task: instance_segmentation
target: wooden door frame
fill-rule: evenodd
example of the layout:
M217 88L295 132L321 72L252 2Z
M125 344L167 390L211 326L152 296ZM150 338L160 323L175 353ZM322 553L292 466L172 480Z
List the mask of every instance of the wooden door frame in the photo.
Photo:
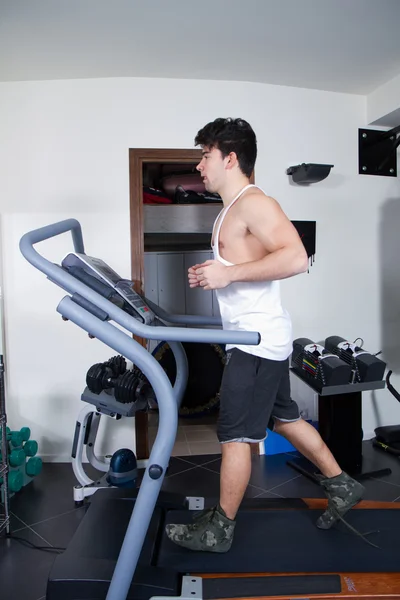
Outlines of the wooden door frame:
M134 284L134 289L140 294L144 294L144 221L143 198L143 164L148 163L160 163L164 164L171 163L187 164L199 163L202 157L201 149L173 149L131 148L129 152L129 175L130 197L130 235L131 257L131 279ZM144 412L138 412L135 417L136 455L138 459L145 459L149 457L148 421L148 415ZM252 444L252 452L258 454L258 444ZM141 345L146 346L146 341L141 338L135 338ZM254 171L249 181L254 184Z
M191 149L168 149L137 148L129 150L129 174L130 196L130 235L131 257L131 278L134 283L134 290L143 295L144 289L144 221L143 198L143 164L148 163L190 163L198 163L201 159L201 150ZM144 412L138 412L135 417L136 455L139 460L149 458L148 414ZM147 342L142 338L134 338L145 347Z

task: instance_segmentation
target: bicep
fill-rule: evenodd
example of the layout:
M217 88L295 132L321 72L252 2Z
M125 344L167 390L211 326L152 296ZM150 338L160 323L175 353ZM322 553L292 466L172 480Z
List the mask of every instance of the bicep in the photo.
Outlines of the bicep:
M288 246L295 247L302 245L298 232L292 223L288 218L276 200L272 198L263 196L260 196L249 199L248 205L245 216L247 228L265 248L268 252L272 252Z

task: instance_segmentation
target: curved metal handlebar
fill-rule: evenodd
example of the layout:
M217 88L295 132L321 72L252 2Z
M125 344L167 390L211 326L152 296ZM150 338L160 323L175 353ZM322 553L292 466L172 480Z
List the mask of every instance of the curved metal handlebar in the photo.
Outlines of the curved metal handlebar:
M75 219L71 218L28 232L20 239L20 249L25 258L32 264L41 270L40 265L45 264L41 261L46 261L33 247L33 245L40 242L51 238L66 232L71 231L75 252L84 253L84 248L81 224ZM36 261L39 257L39 262Z
M399 393L390 382L390 378L392 374L392 370L389 370L388 374L387 372L386 381L387 387L388 389L396 399L397 400L400 402L400 395Z
M56 308L59 313L118 352L122 353L139 367L148 379L155 392L158 402L160 415L158 432L150 456L149 461L127 529L107 595L107 600L125 600L131 583L171 454L177 431L178 419L177 407L187 379L187 365L184 359L185 355L182 346L180 351L171 344L177 363L177 374L182 380L172 388L168 378L162 367L152 355L126 333L121 331L106 320L112 319L137 336L157 340L214 343L259 344L260 333L177 327L159 327L144 325L61 267L44 258L32 246L37 243L71 230L75 252L85 254L81 226L77 220L69 219L24 234L20 242L20 250L25 258L57 285L71 294L78 294L93 306L85 306L81 303L73 302L73 297L64 297ZM187 322L193 324L200 322L198 318L169 315L154 305L153 309L158 317L180 323ZM93 305L104 312L104 321L94 314Z
M136 319L74 277L60 266L54 264L42 256L33 248L34 244L67 232L71 230L75 251L84 254L84 247L81 226L77 219L67 219L27 233L20 239L20 250L24 257L34 266L60 287L71 294L78 294L105 312L110 318L135 335L145 338L159 340L161 334L164 341L185 341L209 343L256 345L260 344L260 334L256 332L242 332L211 329L203 329L172 327L162 327L162 333L158 327L144 325ZM62 313L63 300L57 309ZM164 317L168 315L162 311Z

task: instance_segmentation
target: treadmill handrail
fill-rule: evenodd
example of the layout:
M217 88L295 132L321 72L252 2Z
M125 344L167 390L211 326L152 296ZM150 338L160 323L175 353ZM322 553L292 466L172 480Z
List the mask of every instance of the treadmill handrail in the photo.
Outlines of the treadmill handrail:
M66 291L72 294L77 293L104 311L110 318L138 337L160 340L160 329L157 327L145 325L93 290L84 283L78 280L60 266L51 262L38 253L33 244L46 240L71 230L75 251L84 253L84 247L81 227L79 222L75 219L67 219L26 233L20 240L20 250L24 257L34 266L45 274L52 281ZM260 341L260 334L256 332L231 331L215 329L211 330L179 327L162 327L162 340L167 341L185 341L209 343L258 345Z
M177 405L180 401L178 389L173 388L166 373L158 361L138 342L109 322L103 321L81 306L73 302L70 297L66 295L56 309L83 330L94 334L96 338L137 365L148 379L155 392L158 401L159 417L157 433L129 522L119 554L107 595L107 600L125 600L134 574L169 462L176 436L178 423ZM188 373L185 352L175 354L178 375L181 379L182 383L186 383Z
M45 260L33 248L34 244L41 242L66 232L71 231L75 252L85 253L83 239L82 230L80 222L73 218L68 219L51 224L26 233L21 239L20 246L21 251L27 260L36 266L41 270L39 266L35 262L36 255Z

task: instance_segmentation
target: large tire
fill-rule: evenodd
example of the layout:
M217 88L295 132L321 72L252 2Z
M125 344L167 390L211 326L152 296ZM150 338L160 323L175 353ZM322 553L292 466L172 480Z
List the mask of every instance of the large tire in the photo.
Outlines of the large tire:
M193 342L184 342L183 346L188 358L189 373L188 382L179 411L179 417L195 418L206 415L217 411L219 407L219 394L225 362L225 348L217 344L208 344ZM153 355L163 368L173 386L176 378L176 364L171 348L167 342L161 342L153 352Z

